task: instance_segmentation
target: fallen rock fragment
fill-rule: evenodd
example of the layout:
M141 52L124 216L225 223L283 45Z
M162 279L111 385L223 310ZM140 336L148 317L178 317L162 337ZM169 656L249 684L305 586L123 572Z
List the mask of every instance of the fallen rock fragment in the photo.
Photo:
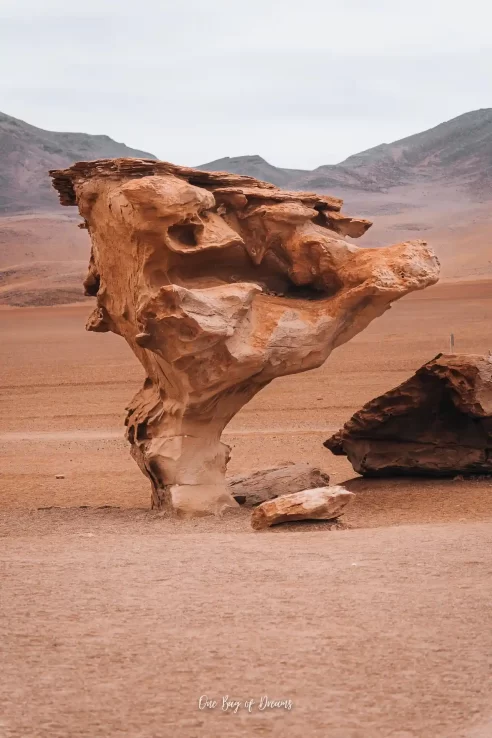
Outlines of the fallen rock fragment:
M66 477L62 474L57 474L56 476L55 474L55 479L63 479Z
M339 516L347 505L355 495L339 485L328 487L322 487L305 490L293 494L281 496L263 503L253 510L251 518L251 525L257 531L273 525L285 522L304 520L330 520Z
M439 355L423 366L406 382L367 403L334 435L323 444L336 455L346 455L356 471L364 476L384 476L413 475L442 477L466 474L492 474L492 360L489 356L471 355Z
M329 483L329 475L318 468L306 463L285 462L285 463L251 473L238 475L227 480L231 494L238 503L247 507L253 507L267 501L283 495L288 495L308 489L327 487Z

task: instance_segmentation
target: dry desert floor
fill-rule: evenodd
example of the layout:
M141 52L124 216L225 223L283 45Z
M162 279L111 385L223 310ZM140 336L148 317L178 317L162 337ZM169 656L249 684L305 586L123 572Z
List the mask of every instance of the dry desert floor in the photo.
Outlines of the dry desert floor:
M492 480L358 480L346 459L334 457L321 445L362 403L405 380L418 366L449 347L450 332L454 332L457 352L484 353L492 348L492 282L446 283L403 300L351 342L336 351L321 370L277 380L247 405L228 427L226 437L232 448L231 473L289 460L311 461L330 473L333 483L347 481L357 497L340 530L321 523L284 526L258 533L250 529L248 512L241 509L217 519L178 521L149 510L149 486L129 455L123 436L124 407L142 381L142 370L120 337L83 332L89 306L0 309L1 394L0 421L0 738L145 738L211 736L304 736L324 738L490 738L492 734L492 551ZM291 702L291 708L266 706L263 698ZM241 703L222 710L224 696Z

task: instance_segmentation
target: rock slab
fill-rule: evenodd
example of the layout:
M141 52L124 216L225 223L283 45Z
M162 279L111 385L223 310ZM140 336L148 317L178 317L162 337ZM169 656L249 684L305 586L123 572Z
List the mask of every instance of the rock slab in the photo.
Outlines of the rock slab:
M305 490L293 494L281 496L263 503L253 510L251 518L251 525L256 530L260 530L276 524L292 521L309 520L331 520L338 517L355 495L339 485L328 487L322 487Z
M329 485L329 475L318 468L306 463L285 462L279 465L247 474L236 475L227 480L232 495L238 503L247 507L254 507L264 502L281 496L319 487L325 487Z

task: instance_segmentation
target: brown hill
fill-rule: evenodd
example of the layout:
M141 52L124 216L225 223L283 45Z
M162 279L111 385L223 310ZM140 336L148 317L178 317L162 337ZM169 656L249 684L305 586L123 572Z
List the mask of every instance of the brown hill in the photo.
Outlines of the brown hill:
M389 144L383 144L350 157L338 165L320 167L303 179L302 186L313 186L317 181L321 187L337 182L345 186L375 191L412 183L453 181L469 187L474 194L481 195L491 181L492 153L492 109L482 109L464 114L433 128Z
M87 271L88 256L90 252L88 233L76 227L80 220L77 214L68 212L56 213L45 212L0 217L0 305L22 306L33 306L71 303L85 300L83 293L82 282Z
M228 157L221 158L195 168L205 171L224 171L237 174L246 174L260 180L270 182L279 187L286 188L295 187L295 183L300 181L305 177L311 173L307 170L285 169L273 166L259 155L252 155L250 156Z
M57 197L53 190L47 173L49 169L69 166L76 161L121 156L156 158L151 154L133 149L114 141L107 136L45 131L0 112L0 213L21 212L43 209L58 209Z

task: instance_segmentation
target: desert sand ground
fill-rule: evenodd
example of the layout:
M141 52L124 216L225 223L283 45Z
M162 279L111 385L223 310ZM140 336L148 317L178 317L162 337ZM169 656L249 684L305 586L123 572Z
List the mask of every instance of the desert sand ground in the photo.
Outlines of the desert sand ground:
M243 509L221 518L177 521L148 510L149 486L129 456L122 429L125 405L142 381L141 369L122 340L110 334L87 334L83 329L89 305L51 308L0 309L1 360L0 609L0 736L8 738L211 736L317 736L324 738L488 738L492 735L491 668L492 664L491 569L492 480L372 481L357 479L346 459L331 456L321 442L367 400L403 381L425 361L449 348L449 333L454 332L458 352L483 353L492 348L492 282L444 284L404 299L350 343L337 350L321 370L277 380L247 405L228 427L226 437L232 448L231 473L287 460L312 461L327 470L336 484L347 480L357 496L341 530L322 523L291 525L255 534ZM257 700L250 714L243 705L235 715L221 710L223 695L240 701ZM258 709L260 696L293 701L292 709ZM218 700L216 709L198 709L200 695Z

